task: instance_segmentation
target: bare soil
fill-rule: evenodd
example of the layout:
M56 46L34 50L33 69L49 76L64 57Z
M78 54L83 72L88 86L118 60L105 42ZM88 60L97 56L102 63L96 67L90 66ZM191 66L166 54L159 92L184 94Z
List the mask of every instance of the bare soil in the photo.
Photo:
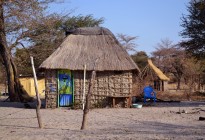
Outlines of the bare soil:
M92 109L88 115L88 124L86 130L80 130L83 114L83 110L71 110L68 108L46 109L41 109L41 113L44 125L44 129L39 129L35 109L28 109L24 107L24 104L18 103L2 102L7 97L0 97L0 140L46 140L53 140L57 139L60 140L71 139L77 140L81 139L86 140L96 140L100 139L104 140L111 139L120 140L151 139L205 139L205 121L199 121L199 117L205 117L205 101L193 101L171 102L158 102L155 104L149 103L140 109L134 108L114 108Z

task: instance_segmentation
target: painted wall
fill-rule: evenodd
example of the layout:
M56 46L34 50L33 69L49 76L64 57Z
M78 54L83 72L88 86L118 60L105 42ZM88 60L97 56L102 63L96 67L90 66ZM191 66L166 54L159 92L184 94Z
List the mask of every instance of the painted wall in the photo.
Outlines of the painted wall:
M20 81L22 85L29 95L29 96L33 97L36 96L35 88L34 83L34 79L30 77L25 77L27 78L20 78ZM45 96L45 91L44 93L45 89L45 80L44 78L42 79L38 79L38 91L40 96L43 97Z

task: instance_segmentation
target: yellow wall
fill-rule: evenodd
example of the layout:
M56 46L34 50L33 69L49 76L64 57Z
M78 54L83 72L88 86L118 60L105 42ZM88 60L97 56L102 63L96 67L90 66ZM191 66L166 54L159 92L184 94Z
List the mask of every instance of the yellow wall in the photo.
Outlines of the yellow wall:
M30 78L20 78L20 81L22 85L29 95L32 97L36 96L34 83L34 79L29 77ZM38 79L38 91L40 95L41 96L45 96L45 91L44 93L45 87L45 80L44 78L42 79Z

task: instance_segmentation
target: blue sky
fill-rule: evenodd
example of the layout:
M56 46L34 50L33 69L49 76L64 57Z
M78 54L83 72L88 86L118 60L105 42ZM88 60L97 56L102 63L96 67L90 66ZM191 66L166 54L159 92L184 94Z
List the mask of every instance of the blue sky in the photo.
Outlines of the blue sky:
M163 39L167 38L177 44L183 38L179 36L179 32L183 29L180 27L182 14L188 15L186 6L190 0L64 0L64 2L59 4L52 4L49 11L52 12L64 13L68 13L74 10L73 15L80 15L78 14L85 15L92 14L94 18L99 18L103 17L105 20L102 26L107 28L111 30L115 34L120 33L125 34L131 36L139 36L135 43L138 44L136 51L144 51L148 54L153 51L159 42Z

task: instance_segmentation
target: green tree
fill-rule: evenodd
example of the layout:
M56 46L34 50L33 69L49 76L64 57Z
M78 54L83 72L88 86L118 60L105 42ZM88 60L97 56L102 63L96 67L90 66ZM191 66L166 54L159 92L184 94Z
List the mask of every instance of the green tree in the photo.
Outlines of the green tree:
M27 51L30 51L26 48L20 48L22 49L17 48L15 54L15 58L14 56L15 63L17 66L17 68L20 76L21 74L24 75L30 75L32 74L32 70L31 65L29 53L31 53Z
M66 32L68 32L76 28L83 27L89 27L98 26L103 23L103 18L97 19L92 16L93 15L81 16L81 15L69 17L70 16L66 16L52 15L46 19L41 21L38 26L40 27L33 31L34 35L30 36L30 40L32 40L33 44L33 46L16 50L15 56L15 60L20 73L25 74L31 74L32 72L30 61L29 54L33 56L34 57L35 67L38 68L41 63L48 57L52 54L55 49L57 49L62 42L65 37Z
M63 30L63 26L64 20L66 16L60 16L56 14L49 15L44 13L49 3L56 0L25 0L21 1L17 0L1 0L0 3L0 53L6 70L8 83L8 88L10 99L10 101L23 101L25 96L22 94L26 94L21 85L19 79L19 73L16 66L15 62L20 62L17 66L20 67L25 66L24 68L26 69L30 67L28 61L27 64L23 64L24 60L23 58L30 58L26 56L26 52L28 52L36 58L36 62L42 62L45 56L46 58L62 40L65 36L65 32ZM16 49L16 47L24 49L17 49L16 54L19 58L14 61L11 52ZM89 19L93 16L88 16ZM42 56L43 54L43 58L37 56Z
M148 55L145 53L147 52L141 51L139 52L138 52L132 55L131 56L134 61L142 71L143 67L144 69L145 67L148 63L147 61L148 59Z
M11 51L14 47L16 47L20 45L24 47L25 47L25 44L30 44L34 43L30 40L31 35L35 35L34 30L40 27L35 24L41 21L46 16L42 16L47 4L54 0L25 0L21 1L17 0L1 0L0 3L0 52L6 72L8 84L8 89L10 101L25 101L25 98L26 92L22 87L19 80L19 76L17 68L12 56Z
M199 58L205 58L205 4L204 0L199 1L193 0L191 2L190 0L188 7L187 5L187 9L189 13L188 15L183 15L182 18L182 22L181 27L182 25L183 29L180 33L181 36L186 39L187 40L185 40L181 42L181 46L186 49L186 51L190 53Z
M73 29L75 29L81 27L91 27L98 26L104 22L104 19L102 18L97 19L92 16L94 15L85 15L87 16L77 15L79 16L66 17L62 18L62 24L59 26L61 27L63 31L69 31Z

